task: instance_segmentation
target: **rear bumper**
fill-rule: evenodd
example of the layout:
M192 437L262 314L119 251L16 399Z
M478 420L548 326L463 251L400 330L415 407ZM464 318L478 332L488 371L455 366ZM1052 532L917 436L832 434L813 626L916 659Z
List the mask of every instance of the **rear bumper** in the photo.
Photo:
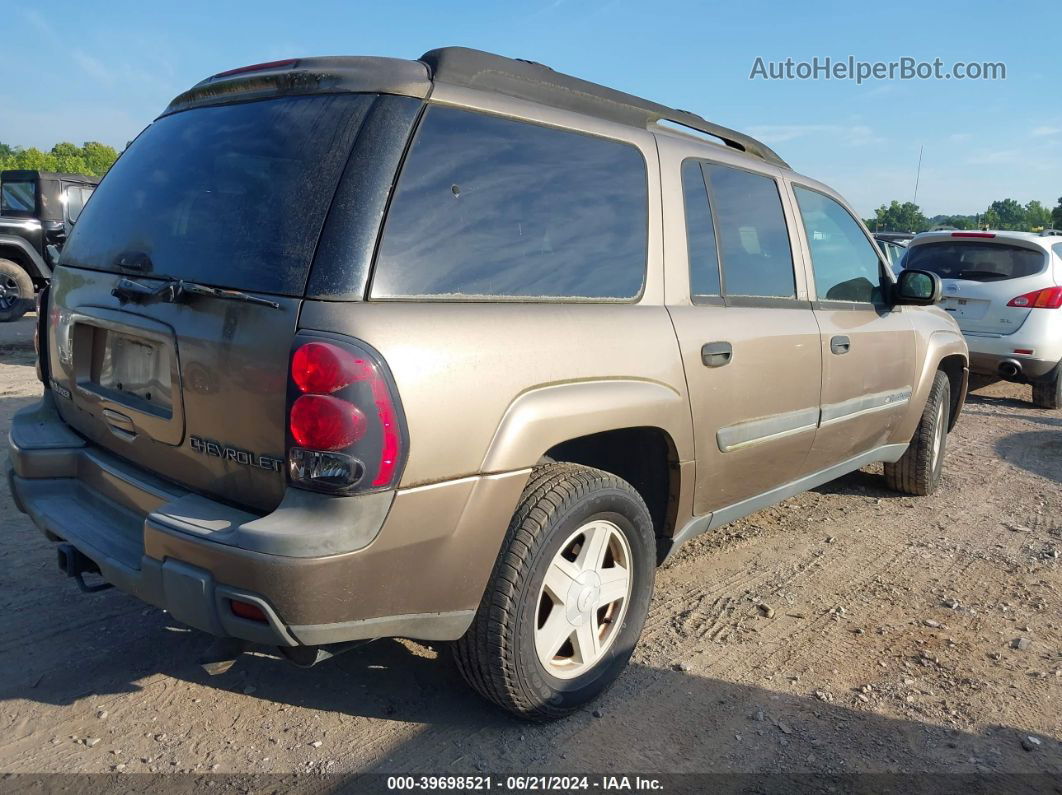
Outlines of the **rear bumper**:
M970 346L970 371L977 374L1001 377L1022 382L1039 380L1049 376L1053 370L1059 364L1058 360L1043 360L1026 355L1001 353L979 352L974 350L972 340ZM1004 369L1010 370L1005 366L1014 364L1020 369L1014 377L1000 370Z
M1035 381L1049 375L1062 359L1062 311L1048 310L1031 310L1021 327L1010 334L996 335L968 333L964 334L970 353L970 371L983 375L1000 376L1000 366L1010 362L1016 363L1020 369L1019 375L1010 379L1020 381ZM1016 350L1031 350L1032 354L1015 353Z
M467 478L416 488L339 499L289 488L281 505L268 516L256 516L185 491L91 445L62 423L47 392L41 403L16 413L10 433L11 487L16 503L50 540L68 542L98 565L104 578L122 590L169 611L177 620L215 635L280 646L315 645L390 636L447 641L462 636L473 618L511 514L530 471ZM259 605L268 621L251 621L233 613L229 602L234 599Z

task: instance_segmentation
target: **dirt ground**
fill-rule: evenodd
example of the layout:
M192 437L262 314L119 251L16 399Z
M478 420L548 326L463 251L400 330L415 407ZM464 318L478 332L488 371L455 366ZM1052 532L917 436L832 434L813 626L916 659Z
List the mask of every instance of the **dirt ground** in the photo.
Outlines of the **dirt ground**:
M209 639L117 591L85 596L55 568L54 551L0 489L0 772L393 772L435 774L487 772L645 772L820 773L889 772L1062 774L1062 413L1032 409L1026 388L999 383L973 393L948 445L943 488L933 498L908 498L887 492L874 469L854 474L694 541L658 577L651 615L629 671L594 708L550 726L530 726L510 719L466 690L445 649L396 640L377 642L306 671L263 655L244 657L230 672L211 679L195 663ZM39 393L26 333L0 330L0 428Z

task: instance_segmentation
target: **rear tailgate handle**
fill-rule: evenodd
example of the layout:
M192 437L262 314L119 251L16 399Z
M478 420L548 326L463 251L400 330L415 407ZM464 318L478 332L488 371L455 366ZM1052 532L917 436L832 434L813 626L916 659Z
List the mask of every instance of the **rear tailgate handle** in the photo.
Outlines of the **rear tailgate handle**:
M728 364L732 358L733 352L731 343L723 341L717 341L704 344L701 350L702 363L708 367L719 367Z
M840 355L849 352L851 344L849 337L845 336L834 336L830 342L830 349L833 354Z
M133 419L122 413L109 409L103 409L103 416L111 431L121 438L129 440L136 436L137 431Z

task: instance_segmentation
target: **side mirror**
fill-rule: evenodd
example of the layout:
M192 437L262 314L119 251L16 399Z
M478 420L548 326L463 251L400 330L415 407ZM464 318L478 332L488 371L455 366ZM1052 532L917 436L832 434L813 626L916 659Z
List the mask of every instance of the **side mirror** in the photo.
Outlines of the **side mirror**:
M899 273L896 284L893 290L894 303L912 305L930 305L939 303L942 297L942 283L940 278L937 274L921 270L905 269Z

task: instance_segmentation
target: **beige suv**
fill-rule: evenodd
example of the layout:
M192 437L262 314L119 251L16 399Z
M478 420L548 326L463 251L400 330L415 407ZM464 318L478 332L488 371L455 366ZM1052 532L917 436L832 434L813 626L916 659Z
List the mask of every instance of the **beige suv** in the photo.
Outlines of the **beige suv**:
M85 590L116 586L217 637L275 647L305 665L362 641L389 636L452 642L459 668L476 691L522 717L547 720L570 712L602 692L626 666L646 619L656 568L685 540L873 462L884 462L886 482L909 494L929 494L939 483L946 437L965 399L968 350L953 320L938 307L940 279L912 269L895 278L855 213L827 186L796 174L764 144L697 117L524 62L464 49L442 49L414 61L373 58L312 58L269 63L215 75L176 98L124 153L87 204L65 248L38 316L44 400L16 416L10 433L11 487L19 506L58 547L60 567Z

